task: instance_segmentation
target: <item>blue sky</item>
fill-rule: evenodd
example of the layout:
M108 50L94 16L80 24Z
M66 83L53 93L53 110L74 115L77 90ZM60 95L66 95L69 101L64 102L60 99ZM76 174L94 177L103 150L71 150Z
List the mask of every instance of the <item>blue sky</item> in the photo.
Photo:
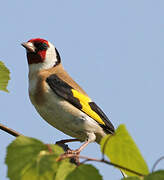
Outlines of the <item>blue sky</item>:
M91 97L103 110L108 116L116 127L120 124L124 123L137 144L150 168L157 159L164 154L163 134L164 120L164 69L164 53L163 49L164 35L164 0L119 0L115 1L107 0L98 1L92 0L88 1L66 0L58 1L54 0L44 1L35 1L31 0L25 1L8 1L1 1L0 13L1 29L0 59L7 65L11 72L11 80L8 87L10 94L0 92L0 122L12 128L25 135L37 138L47 143L53 143L58 140L63 139L68 137L47 124L37 113L29 101L28 92L28 67L25 54L25 50L20 46L21 42L26 41L32 38L39 37L49 40L56 46L61 56L64 67L71 75L86 91ZM0 173L1 179L5 180L7 168L4 164L4 160L7 146L14 138L0 130ZM112 167L107 166L103 164L93 163L99 169L105 180L109 179L113 180L121 178L120 172ZM101 157L98 144L92 143L81 154L92 157ZM164 161L158 165L158 169L164 167ZM69 146L76 148L79 144L74 143Z

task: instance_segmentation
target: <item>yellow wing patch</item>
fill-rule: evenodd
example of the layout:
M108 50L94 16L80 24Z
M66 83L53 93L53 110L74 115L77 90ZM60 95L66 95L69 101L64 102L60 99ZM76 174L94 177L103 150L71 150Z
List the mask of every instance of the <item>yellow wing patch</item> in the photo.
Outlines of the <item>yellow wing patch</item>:
M82 107L82 108L81 110L88 115L93 119L97 121L99 123L105 125L105 124L98 114L96 112L92 110L89 104L89 102L92 102L90 98L77 91L74 89L70 90L72 91L74 97L78 99Z

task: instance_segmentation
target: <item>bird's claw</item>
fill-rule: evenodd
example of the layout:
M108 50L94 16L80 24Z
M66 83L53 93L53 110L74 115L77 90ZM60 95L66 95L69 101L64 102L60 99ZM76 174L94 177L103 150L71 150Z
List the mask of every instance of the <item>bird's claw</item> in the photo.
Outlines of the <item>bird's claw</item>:
M77 164L75 165L79 165L80 164L79 157L78 157L80 153L80 151L78 150L74 150L68 149L67 151L59 156L59 159L58 157L56 161L60 161L66 158L72 158L70 160L71 162Z

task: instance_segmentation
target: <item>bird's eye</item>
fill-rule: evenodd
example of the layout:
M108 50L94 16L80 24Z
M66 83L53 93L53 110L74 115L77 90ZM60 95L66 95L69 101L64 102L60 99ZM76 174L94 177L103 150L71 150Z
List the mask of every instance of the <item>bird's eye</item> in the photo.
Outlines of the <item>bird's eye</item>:
M37 51L47 50L48 49L48 45L45 43L34 43L35 48L36 46Z

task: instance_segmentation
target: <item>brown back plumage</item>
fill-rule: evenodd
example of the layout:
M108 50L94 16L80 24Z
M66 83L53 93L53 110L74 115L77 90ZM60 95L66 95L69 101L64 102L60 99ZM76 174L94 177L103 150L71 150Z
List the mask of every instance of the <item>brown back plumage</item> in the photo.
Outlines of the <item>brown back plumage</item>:
M88 96L86 92L74 81L64 69L62 65L63 64L60 64L50 69L46 70L42 70L41 73L42 75L42 72L44 77L45 75L45 79L50 75L54 74L58 76L58 77L64 81L72 87L81 93L87 96Z

